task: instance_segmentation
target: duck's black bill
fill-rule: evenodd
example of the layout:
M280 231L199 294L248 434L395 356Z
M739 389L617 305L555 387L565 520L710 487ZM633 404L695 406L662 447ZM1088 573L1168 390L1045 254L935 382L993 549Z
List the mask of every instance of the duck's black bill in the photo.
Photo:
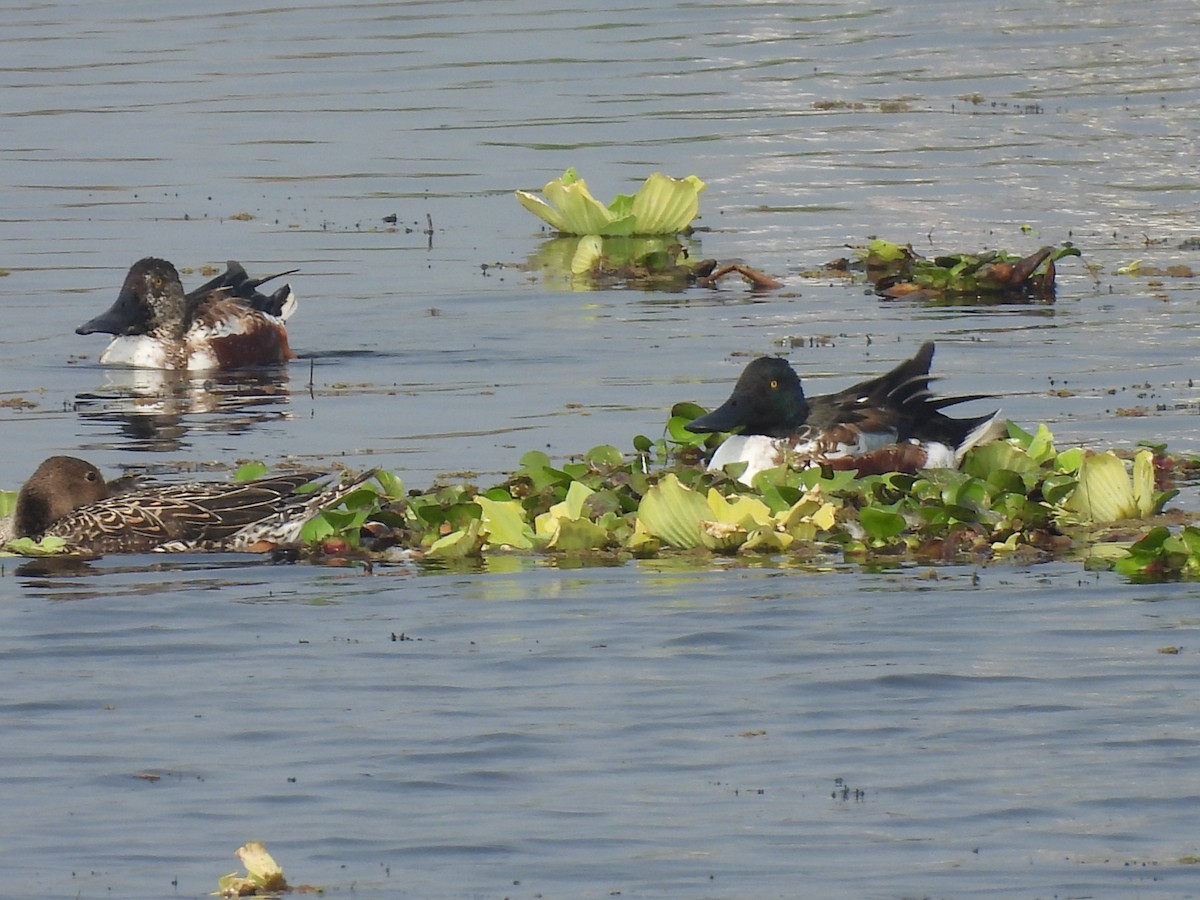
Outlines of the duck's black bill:
M118 298L108 310L76 328L76 334L85 335L95 333L104 333L120 336L134 333L140 312L137 301L131 292L122 291Z
M709 433L728 432L740 427L745 423L735 407L727 403L711 412L693 420L684 426L687 431L695 433Z

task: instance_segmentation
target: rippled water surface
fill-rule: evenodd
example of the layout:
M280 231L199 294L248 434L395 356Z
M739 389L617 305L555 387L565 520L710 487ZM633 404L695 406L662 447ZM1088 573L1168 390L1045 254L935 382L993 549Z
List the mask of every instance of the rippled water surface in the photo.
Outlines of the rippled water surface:
M174 472L247 458L388 467L416 488L465 471L487 485L534 447L557 457L659 431L674 401L719 402L749 355L785 351L816 392L883 370L932 338L947 391L992 393L1016 422L1049 422L1061 444L1128 447L1142 439L1200 452L1195 356L1200 294L1194 275L1118 274L1123 265L1197 267L1200 109L1200 8L1187 1L921 4L701 2L599 6L460 2L167 6L143 2L7 4L1 42L0 311L0 486L15 488L47 454L83 454L113 475L126 467ZM293 882L323 885L331 896L1105 897L1198 895L1198 589L1191 585L1135 586L1073 564L884 570L662 560L584 569L497 556L477 570L323 569L220 557L110 557L75 568L5 565L0 581L1 868L8 897L200 897L213 890L243 841L264 839ZM72 331L111 302L130 262L152 253L175 261L190 287L231 257L258 274L289 269L301 305L289 333L300 358L285 371L182 380L99 368L102 339ZM570 165L605 199L659 170L708 182L692 255L744 261L786 282L778 293L585 291L524 267L550 237L512 198ZM1055 304L935 305L887 300L811 272L875 234L929 253L1076 242L1085 256L1062 262Z

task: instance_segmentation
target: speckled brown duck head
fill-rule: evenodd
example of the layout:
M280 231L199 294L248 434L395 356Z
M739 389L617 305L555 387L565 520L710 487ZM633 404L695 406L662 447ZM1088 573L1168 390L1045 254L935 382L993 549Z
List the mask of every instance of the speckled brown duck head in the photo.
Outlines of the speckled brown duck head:
M14 532L16 536L40 538L52 524L78 509L109 497L111 492L101 472L94 465L78 458L66 456L54 456L43 461L19 492L14 515Z

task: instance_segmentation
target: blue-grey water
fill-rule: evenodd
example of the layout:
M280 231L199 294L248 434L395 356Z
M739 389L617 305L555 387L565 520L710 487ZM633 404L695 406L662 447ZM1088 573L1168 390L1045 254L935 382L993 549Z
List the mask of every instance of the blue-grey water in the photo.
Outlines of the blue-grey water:
M496 481L530 448L559 457L659 432L674 401L719 402L750 353L786 352L816 392L883 370L931 338L946 391L998 393L1005 413L1024 425L1048 422L1061 445L1129 447L1144 439L1200 453L1195 351L1200 295L1195 269L1200 228L1200 8L1190 1L939 4L692 2L618 5L456 2L309 4L7 3L0 38L0 312L0 486L14 489L47 454L82 454L113 475L128 467L175 473L246 459L388 467L419 488L441 477ZM0 894L16 897L204 897L247 839L264 840L290 878L344 897L1182 897L1198 895L1200 592L1194 585L1138 586L1074 563L931 569L666 560L582 568L500 555L466 571L272 566L256 557L135 556L62 569L3 560L0 594ZM301 357L282 374L171 379L98 367L103 340L72 331L111 302L129 264L153 253L194 271L238 258L255 274L299 267L291 342ZM786 283L766 296L729 281L716 292L581 291L525 267L550 237L511 195L540 186L573 165L605 200L657 170L707 181L692 255L743 260ZM1062 262L1054 305L890 302L813 270L874 235L930 253L998 247L1022 252L1071 239L1085 255Z

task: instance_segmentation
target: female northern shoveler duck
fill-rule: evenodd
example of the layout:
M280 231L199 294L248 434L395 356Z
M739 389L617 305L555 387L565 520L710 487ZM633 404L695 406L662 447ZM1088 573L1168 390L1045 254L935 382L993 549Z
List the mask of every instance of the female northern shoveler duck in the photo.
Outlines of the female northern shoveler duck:
M97 554L156 551L222 551L251 552L275 545L297 543L302 526L323 509L333 506L374 474L370 472L311 493L298 493L299 488L329 474L305 470L238 483L208 483L135 485L106 482L96 466L75 457L57 456L45 459L19 492L11 528L13 537L60 537L78 551Z
M987 395L934 398L929 388L933 342L923 343L916 356L883 375L852 386L840 392L806 398L799 378L785 359L769 357L757 358L746 367L729 399L716 410L692 421L685 428L696 433L740 431L720 444L708 467L717 470L736 462L748 463L739 480L749 485L757 472L787 463L800 468L815 465L857 470L863 475L897 471L913 472L920 468L957 467L966 451L993 434L999 412L970 419L955 419L940 413L944 407L983 398Z
M133 264L111 309L75 329L78 334L107 333L115 336L100 358L100 363L164 369L229 369L281 363L292 357L284 322L295 311L296 299L288 284L268 296L256 291L261 284L291 272L251 280L240 263L228 261L226 272L186 295L175 267L166 260L148 257Z

